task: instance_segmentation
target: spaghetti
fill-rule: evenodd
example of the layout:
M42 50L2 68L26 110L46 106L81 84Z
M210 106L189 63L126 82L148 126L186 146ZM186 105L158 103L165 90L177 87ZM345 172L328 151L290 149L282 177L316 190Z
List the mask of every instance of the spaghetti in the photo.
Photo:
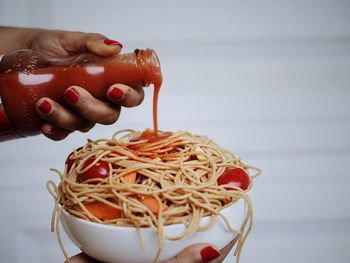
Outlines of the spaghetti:
M156 262L162 250L164 239L176 240L187 237L198 231L204 231L210 228L215 224L217 217L222 217L229 230L238 234L239 238L235 253L238 263L242 247L251 229L253 222L253 214L251 202L247 192L252 186L253 179L260 174L260 170L252 166L243 163L240 158L219 146L207 137L195 135L185 131L175 132L159 132L156 136L150 129L140 133L132 130L124 130L114 134L111 139L101 139L94 141L89 140L84 147L74 151L68 158L63 174L56 170L61 180L57 187L52 181L48 182L47 186L51 194L55 197L56 203L52 219L52 231L55 227L61 248L67 259L69 258L60 239L58 224L59 213L64 209L73 215L94 222L118 226L151 227L158 233L159 247L153 262ZM238 201L243 198L247 207L244 221L240 229L233 229L226 218L221 215L220 211ZM236 182L232 185L221 178L233 169L241 170L247 177L248 183L245 187ZM186 230L180 237L166 237L163 231L164 226L181 223L186 224ZM200 219L206 216L210 216L209 225L200 225Z

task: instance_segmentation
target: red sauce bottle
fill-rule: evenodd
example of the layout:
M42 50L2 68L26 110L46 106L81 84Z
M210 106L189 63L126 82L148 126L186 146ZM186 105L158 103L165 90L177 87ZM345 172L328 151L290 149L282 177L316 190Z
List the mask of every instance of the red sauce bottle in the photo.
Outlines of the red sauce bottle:
M134 87L143 87L154 83L155 89L155 104L157 104L157 95L162 81L162 77L158 57L152 48L144 50L136 50L132 53L122 54L109 58L100 57L92 54L82 54L65 59L57 59L36 51L28 50L19 50L8 54L3 57L0 64L0 94L2 105L0 103L0 140L5 140L21 136L32 136L40 133L43 122L35 110L35 104L41 97L48 97L69 108L63 96L65 89L73 85L81 86L92 94L96 98L107 101L106 92L110 85L117 83L122 83ZM154 126L157 131L157 105L154 105Z

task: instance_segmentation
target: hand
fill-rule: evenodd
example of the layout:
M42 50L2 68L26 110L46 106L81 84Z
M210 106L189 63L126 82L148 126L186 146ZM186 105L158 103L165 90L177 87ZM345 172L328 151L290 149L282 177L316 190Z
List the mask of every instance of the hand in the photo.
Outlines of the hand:
M27 41L24 48L26 48L45 53L45 54L59 58L66 58L70 56L88 52L101 56L112 56L118 54L122 48L122 44L117 41L109 39L103 35L96 33L72 32L69 31L33 29L29 42Z
M45 122L42 127L42 133L49 138L55 140L62 140L71 132L77 130L85 132L91 129L96 123L105 124L111 124L117 121L120 115L121 107L133 107L139 105L142 101L144 96L144 92L142 88L134 88L121 84L114 84L107 91L108 102L102 101L95 98L82 87L67 87L64 96L68 103L72 107L65 107L49 98L42 98L37 101L36 105L36 109L39 115L43 118ZM22 43L21 46L16 46L16 48L24 48L36 50L55 58L69 58L78 54L85 53L92 53L99 56L113 56L117 54L121 51L122 46L118 41L111 40L100 34L92 33L73 32L54 30L30 29L22 29L8 28L3 30L5 31L4 36L16 36L16 43ZM7 43L12 41L8 40Z
M239 236L236 236L230 243L220 250L219 250L212 245L208 243L201 243L192 245L186 248L174 257L170 259L160 262L163 263L199 263L206 262L219 263L223 261L237 241ZM82 253L74 256L70 258L70 263L99 263L99 261L93 259Z
M65 91L65 98L72 108L66 108L53 100L45 97L38 100L36 104L37 113L46 121L42 126L42 131L44 135L53 140L62 140L71 132L75 130L79 130L83 132L89 131L96 123L105 124L111 124L117 121L120 115L121 107L131 107L139 105L142 101L144 96L144 93L142 88L135 89L122 84L113 84L107 91L107 97L109 98L110 102L101 101L95 98L87 91L81 87L76 86L70 87Z

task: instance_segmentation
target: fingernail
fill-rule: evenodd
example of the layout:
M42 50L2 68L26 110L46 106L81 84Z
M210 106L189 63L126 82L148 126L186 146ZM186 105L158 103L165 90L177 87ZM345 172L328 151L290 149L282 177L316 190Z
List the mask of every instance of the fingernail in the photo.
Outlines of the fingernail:
M109 92L109 96L112 100L116 101L120 101L122 98L124 94L123 95L123 91L118 88L114 88Z
M42 100L44 101L38 106L40 107L38 107L41 112L45 114L49 114L50 113L52 109L52 105L46 100Z
M120 46L121 49L123 46L120 42L113 40L109 39L105 39L104 41L104 45L105 44L109 46L113 46L115 45Z
M211 246L206 246L208 247L203 248L200 252L203 262L209 262L219 257L220 256L220 252Z
M68 89L64 94L67 99L68 99L70 103L75 104L76 104L79 99L79 96L77 92L73 89Z

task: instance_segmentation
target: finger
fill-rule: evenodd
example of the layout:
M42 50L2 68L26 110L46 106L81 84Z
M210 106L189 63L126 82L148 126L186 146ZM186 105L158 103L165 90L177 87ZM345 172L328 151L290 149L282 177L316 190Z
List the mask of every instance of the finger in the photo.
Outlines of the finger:
M66 90L64 94L66 99L75 110L84 118L94 123L111 124L117 121L119 117L121 108L119 105L113 105L113 104L101 101L93 97L89 92L82 88L77 86L72 86Z
M122 47L121 43L117 41L109 39L105 36L101 34L95 33L71 32L64 32L60 35L60 42L65 50L71 53L82 53L91 52L97 55L104 56L112 56L117 54L121 51Z
M133 107L138 105L143 101L144 97L144 92L143 88L139 88L135 89L123 84L113 84L107 91L107 96L111 101L124 107Z
M89 34L89 36L87 36L86 46L87 50L97 55L104 56L110 56L117 55L121 50L123 46L121 43L115 40L112 40L105 37L101 39L101 38L96 37L95 34Z
M78 114L64 107L58 103L48 98L45 97L38 100L36 104L36 109L40 116L45 120L53 125L69 131L80 130L85 131L93 127L94 123L91 122L78 115Z
M49 123L44 123L42 126L42 131L45 136L52 140L57 141L61 140L67 137L70 133L70 131L62 129L53 125Z
M185 262L192 263L213 262L220 262L216 260L220 255L220 251L212 245L207 243L198 243L200 244L195 244L188 247L183 250L173 258L164 261L161 263L181 263Z
M71 263L98 263L101 261L98 261L90 257L83 253L79 253L81 254L78 254L70 258L69 261ZM68 261L64 262L67 263L68 263Z

